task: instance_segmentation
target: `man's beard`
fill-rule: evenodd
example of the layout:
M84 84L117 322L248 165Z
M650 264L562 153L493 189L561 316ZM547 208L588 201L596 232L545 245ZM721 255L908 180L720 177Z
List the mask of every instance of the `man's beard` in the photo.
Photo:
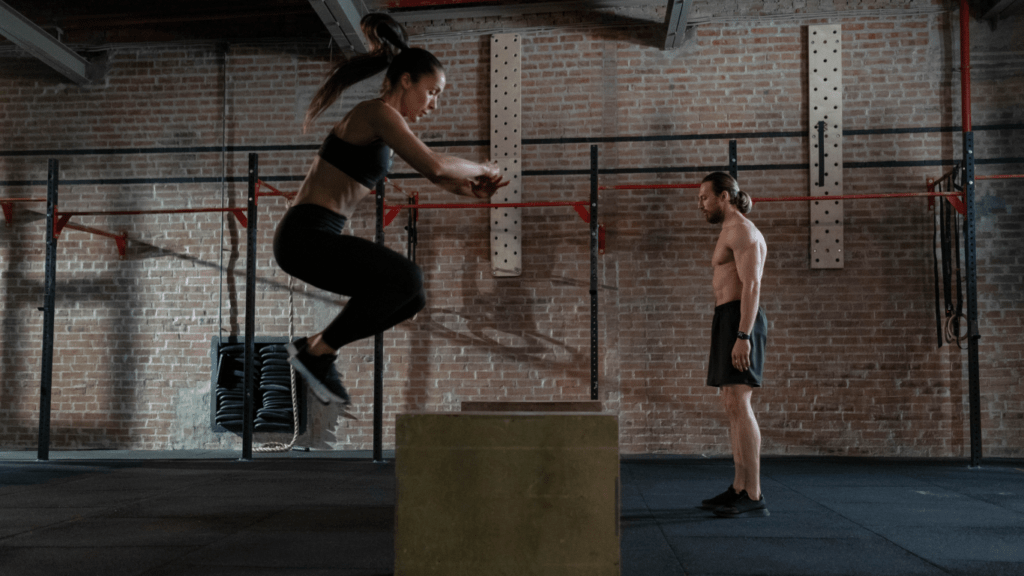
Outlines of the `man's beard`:
M720 223L724 221L724 211L718 211L712 212L707 210L705 213L706 220L711 224L716 224Z

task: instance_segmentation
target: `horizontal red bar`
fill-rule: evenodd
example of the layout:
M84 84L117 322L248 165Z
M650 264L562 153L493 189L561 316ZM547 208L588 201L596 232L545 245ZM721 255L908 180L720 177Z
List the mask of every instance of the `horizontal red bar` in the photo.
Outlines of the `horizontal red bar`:
M1024 178L1024 174L1013 174L1009 175L1001 175L979 176L975 176L976 180L983 180L1006 179L1015 179Z
M819 201L871 199L905 198L916 197L942 197L961 196L964 194L960 192L926 193L904 193L882 194L841 195L835 196L802 196L784 197L752 198L754 203L765 202L813 201Z
M559 202L534 202L478 204L468 203L446 204L394 204L386 203L384 208L388 211L385 215L385 225L389 225L401 210L406 209L414 210L419 209L453 209L476 208L506 208L559 206L564 207L573 207L577 213L586 223L590 223L590 213L587 208L589 201L563 201Z
M488 204L461 203L449 204L386 204L385 209L447 209L478 208L506 208L529 207L566 206L585 206L589 203L586 201L567 201L563 202L534 202L512 203Z
M46 198L4 198L0 199L0 203L7 203L30 202L46 202Z
M158 214L177 214L200 213L234 212L243 211L247 208L208 208L206 209L186 209L164 210L148 210L126 211L94 211L72 212L61 212L62 215L71 216L87 216L110 215L135 215Z
M657 189L699 189L702 184L696 183L698 184L658 184L634 185L599 186L598 190L634 190Z

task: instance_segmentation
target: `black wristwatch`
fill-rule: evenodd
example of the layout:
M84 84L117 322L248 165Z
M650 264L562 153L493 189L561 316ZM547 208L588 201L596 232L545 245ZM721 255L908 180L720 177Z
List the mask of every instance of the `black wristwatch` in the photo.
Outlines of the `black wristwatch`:
M737 334L737 339L742 340L750 340L750 335L742 331L738 331Z

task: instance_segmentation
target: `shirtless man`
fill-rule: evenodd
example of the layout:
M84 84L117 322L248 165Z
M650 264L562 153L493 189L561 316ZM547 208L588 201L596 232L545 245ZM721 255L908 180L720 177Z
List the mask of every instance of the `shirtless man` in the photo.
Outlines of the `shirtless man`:
M752 390L761 385L767 330L767 321L764 311L759 305L761 280L767 249L763 236L752 222L743 215L752 209L751 197L740 189L734 177L717 171L709 175L702 182L699 193L699 208L709 223L723 226L713 254L713 288L716 300L707 385L720 388L723 405L729 419L731 446L735 467L734 482L724 493L702 502L702 508L712 510L719 517L764 516L769 515L760 487L760 431L751 406Z

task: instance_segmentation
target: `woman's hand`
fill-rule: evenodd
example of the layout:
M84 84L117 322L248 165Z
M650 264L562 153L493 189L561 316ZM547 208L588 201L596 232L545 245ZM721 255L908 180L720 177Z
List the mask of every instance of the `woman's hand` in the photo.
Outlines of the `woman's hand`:
M509 185L509 181L503 181L500 175L494 174L495 175L481 176L475 179L470 182L470 187L468 196L480 199L484 199L492 197L499 188Z
M497 161L492 160L481 165L484 171L483 177L492 180L496 181L500 179L501 171Z

